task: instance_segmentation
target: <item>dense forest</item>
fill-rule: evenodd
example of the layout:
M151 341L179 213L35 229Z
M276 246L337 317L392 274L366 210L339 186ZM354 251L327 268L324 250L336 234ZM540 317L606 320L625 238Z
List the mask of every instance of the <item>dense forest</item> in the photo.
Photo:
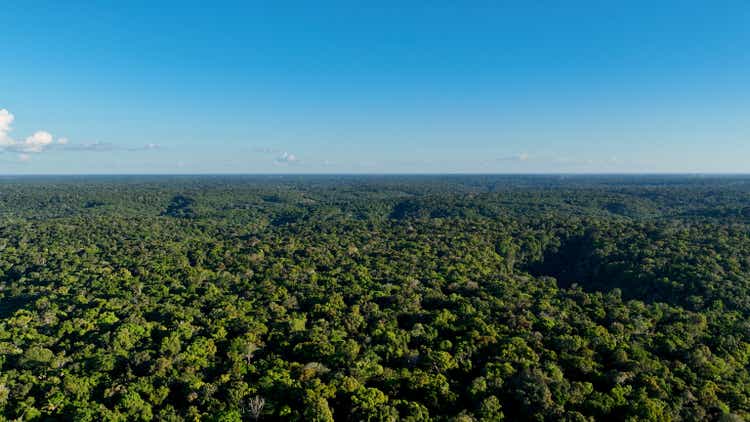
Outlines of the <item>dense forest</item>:
M750 178L682 176L345 176L227 176L38 177L0 178L0 420L136 421L141 420L440 421L749 420L750 411Z

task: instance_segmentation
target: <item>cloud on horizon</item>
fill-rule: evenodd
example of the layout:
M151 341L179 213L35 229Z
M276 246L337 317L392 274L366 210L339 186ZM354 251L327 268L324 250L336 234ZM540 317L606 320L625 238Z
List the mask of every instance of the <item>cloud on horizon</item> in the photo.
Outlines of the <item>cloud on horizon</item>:
M4 109L0 109L0 147L2 147L9 143L13 142L12 141L8 134L11 130L11 126L14 120L14 116L8 110Z
M16 117L6 109L0 109L0 152L15 152L19 153L19 161L29 161L31 156L28 154L35 153L42 153L56 143L52 134L44 130L39 130L22 141L18 141L10 136L10 132L13 130L12 125ZM67 138L62 138L57 141L58 144L67 144Z
M162 148L159 144L151 143L138 147L126 147L107 142L98 142L100 141L77 144L68 144L66 139L64 143L58 141L58 142L54 147L55 150L66 151L77 151L100 152L123 151L142 151L157 150Z
M252 150L258 153L270 155L277 155L273 160L273 164L277 166L285 166L299 164L301 163L300 159L294 154L280 149L267 147L256 147Z
M278 164L287 164L285 165L299 163L299 160L295 154L289 153L285 151L278 156L275 161Z
M522 162L529 161L532 157L526 152L521 152L523 153L516 154L511 156L503 157L496 159L499 161L513 161Z
M15 117L11 112L6 109L0 109L0 152L13 152L18 153L18 160L22 162L27 162L31 160L32 154L39 154L50 150L67 151L89 151L98 152L121 151L141 151L156 150L162 148L159 144L151 143L138 147L125 147L106 142L96 142L80 144L76 144L70 143L69 139L65 137L61 137L56 140L50 132L43 130L39 130L27 137L22 141L15 140L10 134Z

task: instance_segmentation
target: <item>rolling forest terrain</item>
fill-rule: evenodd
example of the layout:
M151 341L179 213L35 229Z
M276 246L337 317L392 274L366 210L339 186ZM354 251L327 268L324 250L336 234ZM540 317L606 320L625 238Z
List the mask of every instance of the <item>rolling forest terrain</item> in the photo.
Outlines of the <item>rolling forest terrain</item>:
M0 177L0 420L146 421L151 420L429 421L750 420L750 176L286 176Z

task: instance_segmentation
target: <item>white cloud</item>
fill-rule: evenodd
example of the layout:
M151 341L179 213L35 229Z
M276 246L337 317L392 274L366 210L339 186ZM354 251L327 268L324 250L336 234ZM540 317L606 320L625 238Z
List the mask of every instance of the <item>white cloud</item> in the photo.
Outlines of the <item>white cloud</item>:
M161 148L159 144L151 143L138 147L132 147L120 146L106 142L97 142L78 144L71 144L68 138L64 137L59 138L55 141L53 135L49 132L44 130L40 130L20 141L13 139L10 135L15 116L6 109L0 109L0 152L15 152L20 153L19 160L24 161L29 161L30 155L44 152L49 150L66 151L93 151L97 152L120 151L146 151L157 150ZM295 161L293 154L288 162Z
M40 153L47 149L53 142L53 137L49 132L41 130L28 137L23 141L18 141L12 138L9 134L12 130L12 124L15 119L14 115L10 113L7 109L0 109L0 151L13 151L23 153L18 157L22 161L28 161L28 153Z
M14 120L14 115L5 109L0 109L0 148L13 143L13 141L8 134L11 130L11 126Z
M39 153L43 151L46 147L53 143L53 136L49 132L43 131L37 131L31 136L26 138L26 140L22 143L15 143L12 148L19 151L28 152Z
M10 113L7 109L0 109L0 132L6 132L10 131L10 127L14 119L14 115Z
M297 163L300 161L299 160L295 154L289 153L285 151L280 155L275 160L277 164L290 164Z

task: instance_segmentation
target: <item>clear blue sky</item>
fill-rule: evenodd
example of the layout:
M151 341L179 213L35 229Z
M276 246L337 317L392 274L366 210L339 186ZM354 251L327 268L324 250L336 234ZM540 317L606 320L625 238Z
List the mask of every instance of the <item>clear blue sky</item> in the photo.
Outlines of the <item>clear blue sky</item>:
M35 2L8 0L0 8L2 63L0 71L0 139L0 173L359 173L750 172L750 1L668 1L368 2L282 2Z

